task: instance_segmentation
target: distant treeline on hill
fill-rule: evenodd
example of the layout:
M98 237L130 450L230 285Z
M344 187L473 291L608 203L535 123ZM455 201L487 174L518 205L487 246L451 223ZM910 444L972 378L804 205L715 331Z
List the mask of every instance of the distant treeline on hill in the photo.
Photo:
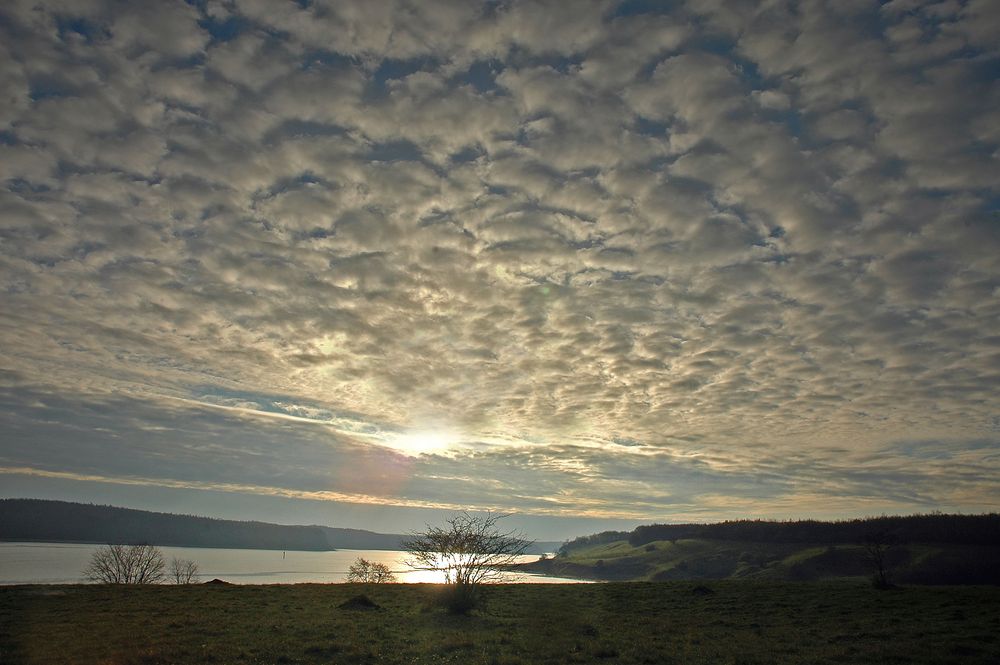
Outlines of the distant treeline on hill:
M903 516L885 516L834 521L830 522L811 520L789 521L740 520L708 524L656 524L636 527L632 532L610 531L583 537L567 542L559 552L564 553L583 547L623 540L634 546L641 546L652 542L688 539L828 545L861 542L874 534L887 534L898 541L908 543L935 543L973 545L1000 545L1000 513L976 515L934 514Z
M631 532L623 531L605 531L596 534L578 537L563 544L559 550L559 554L565 554L571 550L630 539Z
M369 549L398 549L403 536L395 534L381 534L368 531L317 526L292 526L249 521L236 521L144 511L109 506L31 499L2 499L0 503L0 541L81 542L222 548L324 551L338 548Z

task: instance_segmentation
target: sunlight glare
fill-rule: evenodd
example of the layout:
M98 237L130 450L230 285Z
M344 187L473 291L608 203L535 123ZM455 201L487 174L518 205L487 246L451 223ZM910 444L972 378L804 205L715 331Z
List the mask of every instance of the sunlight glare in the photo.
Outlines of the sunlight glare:
M458 440L456 436L446 432L425 430L398 434L389 442L392 447L407 455L414 456L443 453L450 449Z

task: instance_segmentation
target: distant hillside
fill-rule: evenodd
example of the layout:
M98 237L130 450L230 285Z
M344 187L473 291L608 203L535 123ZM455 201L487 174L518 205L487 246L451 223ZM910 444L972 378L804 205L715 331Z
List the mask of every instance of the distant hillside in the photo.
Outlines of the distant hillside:
M911 543L930 543L980 545L1000 545L1000 513L976 515L934 514L903 516L886 516L825 522L813 520L785 521L741 520L709 524L657 524L637 527L628 537L629 543L636 546L655 541L697 538L717 540L731 540L765 542L830 544L862 542L871 533L889 533L898 540Z
M252 521L236 521L138 510L118 507L36 499L0 499L0 541L73 542L139 544L145 543L164 546L321 551L346 549L398 550L408 535L378 533L365 530L319 526L291 526ZM528 551L536 554L555 551L559 544L552 542L536 542Z
M630 532L607 532L579 538L564 544L557 557L524 566L530 572L604 580L659 580L736 578L780 580L811 580L870 577L872 571L861 542L874 533L893 543L887 554L892 577L899 583L936 584L1000 584L1000 514L980 515L921 515L901 517L883 517L835 522L801 521L796 522L736 521L713 524L655 525L641 526Z
M404 536L397 534L381 534L368 531L317 526L290 526L251 521L236 521L144 511L117 507L32 499L0 499L0 540L22 540L51 542L144 543L166 546L175 546L320 551L342 548L361 549L397 549Z

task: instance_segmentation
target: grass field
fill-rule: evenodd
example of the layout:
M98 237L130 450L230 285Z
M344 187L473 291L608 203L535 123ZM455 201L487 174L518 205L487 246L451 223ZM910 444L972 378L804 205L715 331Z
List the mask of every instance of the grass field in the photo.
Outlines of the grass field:
M854 583L777 583L721 581L717 582L617 583L586 585L507 585L488 588L483 608L468 616L448 616L435 601L441 588L430 585L386 585L374 588L349 585L213 586L34 586L0 587L0 663L105 663L110 665L176 663L804 663L1000 663L1000 587L910 587L884 592ZM339 609L338 605L362 591L383 608L375 610Z

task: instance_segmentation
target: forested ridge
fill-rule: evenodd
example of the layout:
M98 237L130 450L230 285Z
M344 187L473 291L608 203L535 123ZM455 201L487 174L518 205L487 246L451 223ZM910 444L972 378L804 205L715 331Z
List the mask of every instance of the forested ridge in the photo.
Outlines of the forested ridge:
M557 557L524 565L529 572L603 580L636 580L729 579L801 581L872 578L874 551L879 553L882 571L896 584L1000 584L1000 514L963 515L937 513L905 516L883 516L832 521L804 520L777 521L759 520L735 520L710 524L653 524L640 526L631 531L608 531L578 538L563 544Z
M145 543L166 546L175 546L322 551L339 548L374 549L397 549L403 536L396 534L383 534L362 530L314 526L281 525L254 521L238 521L138 510L111 506L32 499L2 499L0 503L0 540L15 540L136 544Z
M640 526L630 532L610 531L574 539L563 545L561 552L626 539L631 546L639 546L658 541L693 539L771 543L794 543L824 545L859 543L875 535L889 535L894 541L909 543L935 543L965 545L1000 545L1000 514L995 513L972 515L933 513L904 516L883 516L830 521L808 520L775 521L765 520L735 520L706 524L655 524Z

